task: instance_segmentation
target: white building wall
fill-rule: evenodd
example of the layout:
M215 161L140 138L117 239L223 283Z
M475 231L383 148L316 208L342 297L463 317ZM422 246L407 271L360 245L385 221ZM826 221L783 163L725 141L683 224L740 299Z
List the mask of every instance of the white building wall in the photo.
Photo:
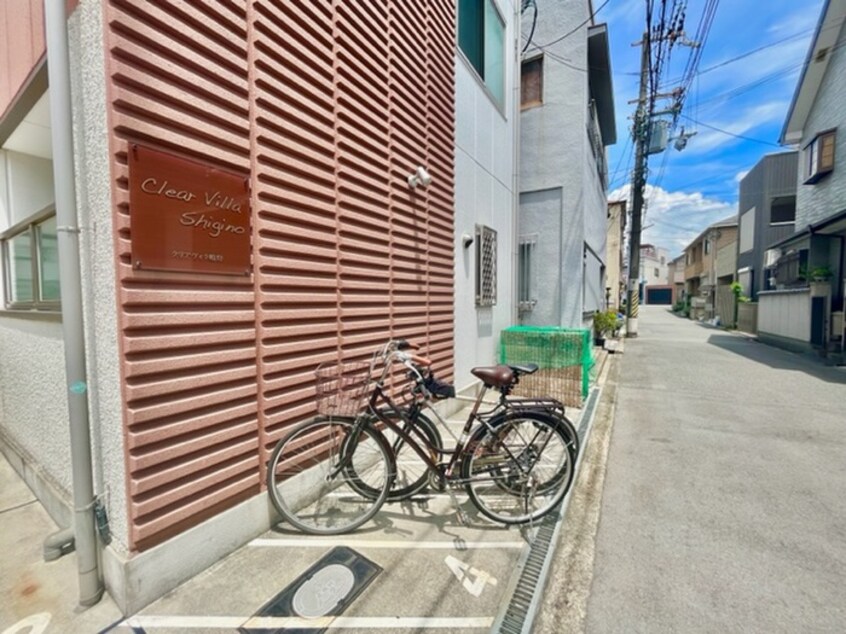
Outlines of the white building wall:
M69 23L69 42L71 61L77 207L81 229L80 250L86 346L86 357L94 474L95 494L103 496L113 538L110 549L125 556L129 552L126 490L124 434L116 289L115 255L115 232L113 225L105 79L103 5L99 0L81 0ZM110 591L114 581L107 574L106 583Z
M642 250L640 261L640 281L647 286L652 285L667 285L671 283L669 279L669 264L668 251L660 247L655 247L653 253Z
M579 25L583 25L575 34L543 48L543 87L542 104L522 110L520 128L520 233L538 235L538 253L553 242L558 254L538 262L538 302L533 310L522 315L522 322L528 325L574 327L589 325L593 310L604 306L605 282L601 273L606 255L607 205L605 192L600 181L588 136L589 89L587 72L588 57L586 33L591 11L588 2L554 2L547 0L538 3L539 18L532 42L544 44ZM539 211L532 206L549 191L560 191L560 222L550 225L539 221ZM546 231L552 226L561 228L559 232Z
M456 77L455 268L455 381L458 389L471 383L470 369L475 366L493 364L498 358L500 331L516 323L514 262L516 245L515 222L515 145L517 122L514 90L519 10L519 3L511 0L496 0L499 12L505 23L505 108L501 111L461 52L457 50ZM467 249L463 246L462 234L474 235L476 224L485 225L497 231L497 303L491 307L476 307L475 302L475 243Z
M31 316L4 310L0 304L0 440L33 466L66 502L70 497L71 486L67 404L65 393L64 351L61 320L56 314ZM52 161L19 152L0 151L0 232L5 230L53 203Z
M583 185L585 193L585 203L582 209L584 216L584 265L582 319L581 326L585 323L585 317L596 311L605 309L605 267L607 235L607 201L606 194L598 173L596 160L585 130L583 173Z
M85 326L87 379L95 493L103 496L113 537L111 548L128 553L124 465L124 452L115 288L114 243L107 135L103 43L102 3L97 0L82 0L68 20L72 87L77 206L80 234L80 254ZM68 524L70 520L71 486L70 440L62 322L59 313L26 315L3 311L0 305L0 438L30 466L37 477L51 486L36 493L57 521ZM52 161L19 153L0 152L0 231L53 203Z

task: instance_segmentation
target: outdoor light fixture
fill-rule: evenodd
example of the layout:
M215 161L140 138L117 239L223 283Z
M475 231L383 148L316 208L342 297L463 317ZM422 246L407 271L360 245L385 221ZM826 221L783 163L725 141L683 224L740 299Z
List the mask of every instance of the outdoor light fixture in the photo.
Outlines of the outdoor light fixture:
M472 244L474 240L474 237L468 233L462 233L462 244L465 249L469 248Z
M407 177L408 183L411 188L415 188L418 186L426 187L430 185L432 181L432 177L423 166L418 166L414 173Z

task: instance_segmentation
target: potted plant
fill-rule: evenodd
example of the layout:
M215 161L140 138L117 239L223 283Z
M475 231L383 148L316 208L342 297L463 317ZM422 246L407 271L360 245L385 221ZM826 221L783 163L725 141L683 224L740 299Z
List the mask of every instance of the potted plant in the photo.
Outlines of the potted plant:
M829 266L820 266L814 268L810 273L810 277L813 281L818 282L827 282L833 277L833 273Z
M610 310L604 311L596 311L594 314L593 324L595 345L599 346L603 346L606 337L616 331L617 327L617 315L615 311Z

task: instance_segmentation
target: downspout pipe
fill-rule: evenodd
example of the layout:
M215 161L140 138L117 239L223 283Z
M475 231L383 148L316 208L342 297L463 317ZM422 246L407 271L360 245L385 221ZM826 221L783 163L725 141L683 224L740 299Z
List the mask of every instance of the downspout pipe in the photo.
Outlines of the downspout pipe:
M45 29L50 97L50 112L59 257L61 298L70 434L73 499L73 527L77 557L80 606L96 605L103 593L99 563L94 511L95 498L93 482L86 372L80 257L75 185L70 70L65 0L44 0Z
M520 168L521 146L520 124L521 120L521 104L520 100L522 60L521 50L522 20L522 2L514 2L514 43L515 47L514 66L512 77L512 118L514 122L513 129L514 138L513 143L513 165L512 186L513 190L512 237L512 305L511 324L521 324L519 308L519 282L520 274L519 267L520 217L521 213L520 198Z

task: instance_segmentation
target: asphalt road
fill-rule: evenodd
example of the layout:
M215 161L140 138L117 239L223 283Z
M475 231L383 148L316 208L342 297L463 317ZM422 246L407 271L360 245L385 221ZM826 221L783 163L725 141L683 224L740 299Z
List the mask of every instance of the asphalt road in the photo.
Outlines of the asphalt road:
M597 518L580 526L585 546L569 557L569 593L578 600L555 600L555 585L543 621L567 630L606 634L616 632L843 632L846 627L846 368L826 368L820 362L677 317L660 307L641 307L638 339L627 340L613 394L607 461L594 481ZM559 562L558 579L567 578L568 568Z

